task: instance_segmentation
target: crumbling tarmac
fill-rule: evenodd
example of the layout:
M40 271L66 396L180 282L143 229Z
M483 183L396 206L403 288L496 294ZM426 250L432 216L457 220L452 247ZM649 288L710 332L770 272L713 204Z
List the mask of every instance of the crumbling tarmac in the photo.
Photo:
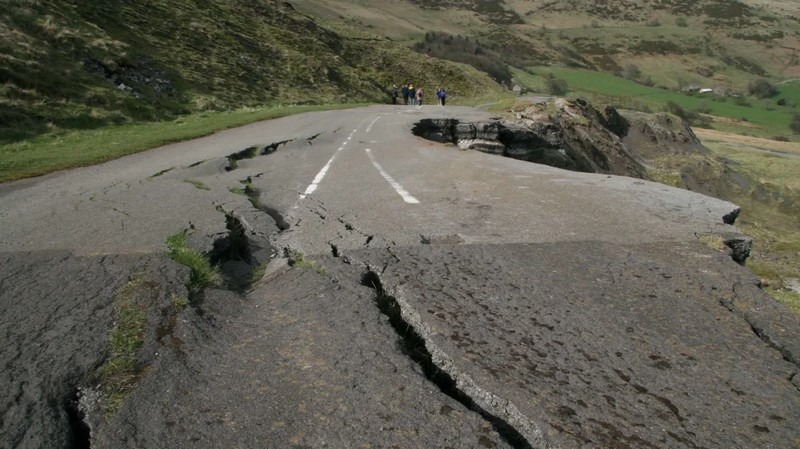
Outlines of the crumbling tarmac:
M0 190L0 218L3 230L0 294L4 369L1 447L248 447L653 448L797 447L800 335L797 318L761 291L757 279L726 252L709 248L697 234L744 238L728 222L736 206L694 193L623 177L567 172L426 142L409 134L417 113L382 107L276 120ZM121 402L110 408L103 372L116 355L109 337L121 323L120 303L142 313L134 364ZM166 239L185 232L187 245L220 264L222 278L190 295L194 271L166 257ZM406 205L374 170L362 148L367 147L421 203ZM313 196L299 196L328 160L331 169ZM470 120L477 112L454 110L460 120Z

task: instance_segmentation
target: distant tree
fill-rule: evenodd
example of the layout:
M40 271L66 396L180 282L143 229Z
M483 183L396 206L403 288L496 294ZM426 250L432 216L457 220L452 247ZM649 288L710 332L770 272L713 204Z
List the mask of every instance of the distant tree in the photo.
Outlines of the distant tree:
M675 21L676 25L679 27L687 27L688 25L688 23L685 17L677 17Z
M768 81L764 79L759 79L749 83L748 89L751 95L753 95L759 98L767 98L775 96L778 92L776 88Z
M639 78L642 74L639 68L634 64L630 64L625 67L624 77L629 80L635 80Z
M792 120L790 124L790 128L794 133L799 134L800 134L800 114L794 114Z
M689 115L681 106L674 102L675 101L669 100L665 105L665 110L685 120L689 120Z
M567 93L568 89L568 84L563 80L555 77L554 75L550 74L547 79L547 86L549 93L553 95L557 95L561 96Z

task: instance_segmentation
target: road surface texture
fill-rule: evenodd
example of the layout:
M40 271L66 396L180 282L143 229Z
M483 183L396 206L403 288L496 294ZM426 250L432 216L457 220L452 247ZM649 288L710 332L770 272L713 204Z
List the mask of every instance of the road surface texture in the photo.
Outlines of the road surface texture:
M758 288L758 280L746 269L702 241L740 235L723 221L737 206L713 198L633 178L570 172L426 141L411 134L413 124L424 118L451 117L466 121L487 119L486 113L464 107L378 107L307 114L258 123L108 162L0 187L0 330L4 339L0 447L184 448L800 448L800 322ZM108 342L118 303L127 298L147 313L136 384L117 412L105 412L97 405L98 369L109 356ZM227 282L195 295L191 306L176 310L173 298L186 296L190 270L165 257L167 237L186 230L190 245L214 255ZM244 236L246 257L229 258L235 231Z

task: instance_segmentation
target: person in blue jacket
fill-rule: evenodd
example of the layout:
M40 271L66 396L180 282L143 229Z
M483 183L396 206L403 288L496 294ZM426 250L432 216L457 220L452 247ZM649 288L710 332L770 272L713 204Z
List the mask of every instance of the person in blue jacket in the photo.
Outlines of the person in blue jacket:
M441 88L438 88L437 93L438 102L440 106L445 106L447 94L445 89L443 87L439 87Z

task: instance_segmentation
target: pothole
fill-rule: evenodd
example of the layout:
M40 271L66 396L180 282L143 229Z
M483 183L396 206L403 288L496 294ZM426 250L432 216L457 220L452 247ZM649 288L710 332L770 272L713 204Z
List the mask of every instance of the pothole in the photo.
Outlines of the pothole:
M269 242L268 237L259 233L250 226L244 218L232 212L223 211L225 215L227 235L214 241L214 249L211 255L212 264L219 266L228 286L235 290L243 290L247 288L260 278L259 274L263 274L266 264L276 256L277 252Z

